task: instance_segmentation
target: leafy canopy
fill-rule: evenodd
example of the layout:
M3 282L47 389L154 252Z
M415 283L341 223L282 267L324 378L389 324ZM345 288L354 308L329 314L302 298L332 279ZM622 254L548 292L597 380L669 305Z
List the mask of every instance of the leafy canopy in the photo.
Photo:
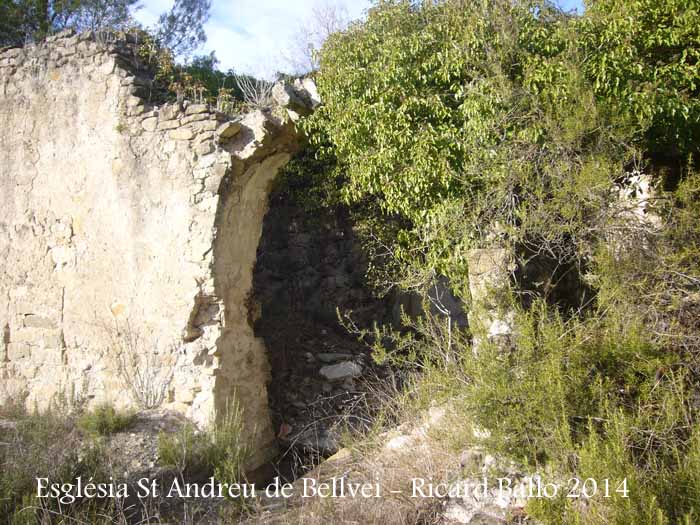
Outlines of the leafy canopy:
M66 29L72 29L79 31L127 30L138 26L132 15L133 11L139 8L139 0L0 0L0 46L20 46L32 41L38 41L53 33ZM175 0L171 9L161 14L155 27L152 31L155 39L160 47L169 49L175 56L189 56L207 39L202 25L208 20L211 3L210 0Z
M388 241L395 246L394 254L414 268L420 266L458 281L464 270L464 249L504 240L536 252L544 250L569 263L588 257L604 234L608 208L618 183L630 172L657 161L661 153L676 168L698 153L700 125L697 57L699 49L696 0L592 1L583 17L567 15L547 1L522 0L413 2L405 0L382 0L369 12L367 20L330 37L323 49L317 81L324 104L306 124L321 155L335 156L341 173L340 190L346 202L354 204L370 200L386 215L408 221L408 226ZM418 244L425 246L417 260L409 252Z
M114 29L118 30L125 29L133 24L130 14L137 4L139 0L0 0L0 46L9 45L22 45L28 41L39 40L54 32L69 28L80 31L93 30Z

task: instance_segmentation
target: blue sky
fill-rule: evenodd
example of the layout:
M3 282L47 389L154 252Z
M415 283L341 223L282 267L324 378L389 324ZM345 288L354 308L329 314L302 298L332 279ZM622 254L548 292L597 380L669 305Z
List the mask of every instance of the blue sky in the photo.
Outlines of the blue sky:
M359 18L371 4L371 0L212 0L211 18L206 26L207 42L201 52L207 53L213 50L220 61L220 68L224 70L232 68L238 71L269 77L277 71L289 69L285 56L298 28L310 15L314 7L321 3L338 5L344 8L351 19ZM137 20L147 26L153 25L158 15L168 9L174 0L143 0L142 7L134 14ZM582 10L582 0L558 0L561 8Z
M572 10L583 11L583 0L562 0L556 1L555 1L562 9L567 10Z

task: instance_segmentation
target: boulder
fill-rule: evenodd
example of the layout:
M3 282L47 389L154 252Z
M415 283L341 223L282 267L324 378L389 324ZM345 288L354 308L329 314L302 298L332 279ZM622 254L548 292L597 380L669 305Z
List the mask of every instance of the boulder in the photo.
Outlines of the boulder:
M332 365L328 365L321 368L319 372L325 378L330 381L339 381L359 376L362 372L362 367L357 363L350 361L344 362Z

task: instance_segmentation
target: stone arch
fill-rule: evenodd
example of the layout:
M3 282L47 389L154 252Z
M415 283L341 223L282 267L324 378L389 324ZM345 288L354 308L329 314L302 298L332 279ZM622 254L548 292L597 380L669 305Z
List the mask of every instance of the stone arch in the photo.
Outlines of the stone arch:
M290 159L290 152L274 154L249 167L223 198L217 217L217 235L214 245L214 272L215 286L225 305L224 325L217 343L217 352L220 357L220 366L215 377L215 408L218 413L226 410L226 406L234 397L242 405L246 422L250 426L251 442L257 445L251 462L258 466L276 454L275 437L268 409L267 396L267 384L270 379L270 370L264 342L254 335L251 316L253 307L251 300L253 270L270 188L273 181L280 169Z

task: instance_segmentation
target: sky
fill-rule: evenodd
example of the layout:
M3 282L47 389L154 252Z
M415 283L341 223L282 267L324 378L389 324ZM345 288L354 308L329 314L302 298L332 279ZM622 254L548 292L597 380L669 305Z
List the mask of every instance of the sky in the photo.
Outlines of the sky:
M288 52L290 44L303 21L308 20L313 10L319 3L332 4L344 7L350 19L360 18L365 10L372 4L372 0L212 0L211 17L205 28L207 36L207 42L197 54L207 54L213 50L220 62L219 68L223 70L233 69L238 72L254 74L258 76L271 77L278 71L284 71L290 68L285 56ZM160 13L164 12L172 6L173 0L143 0L142 6L135 14L135 18L146 26L152 26ZM582 12L582 0L557 0L561 8L568 10L577 9Z

